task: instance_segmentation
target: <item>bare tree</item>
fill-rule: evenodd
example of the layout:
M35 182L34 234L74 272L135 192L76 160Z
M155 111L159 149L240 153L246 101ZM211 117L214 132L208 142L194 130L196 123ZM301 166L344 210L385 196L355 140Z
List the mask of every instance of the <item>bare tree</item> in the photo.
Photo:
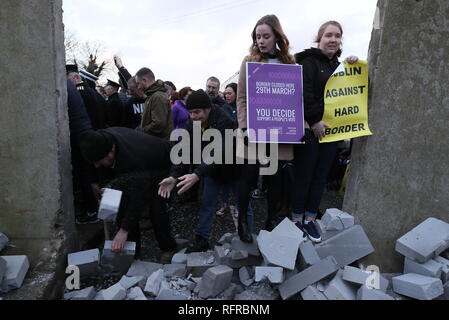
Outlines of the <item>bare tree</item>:
M69 30L65 30L65 40L66 60L74 63L78 65L84 69L88 72L93 74L99 78L103 73L105 71L109 69L109 63L106 61L101 61L100 56L106 51L105 47L102 43L94 41L79 41L76 34Z

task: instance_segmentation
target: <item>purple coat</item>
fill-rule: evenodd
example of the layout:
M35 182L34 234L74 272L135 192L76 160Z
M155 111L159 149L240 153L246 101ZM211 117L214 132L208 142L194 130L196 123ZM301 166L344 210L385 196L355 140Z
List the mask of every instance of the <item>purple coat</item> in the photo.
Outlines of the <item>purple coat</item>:
M190 117L190 115L183 101L179 100L178 99L172 107L172 114L174 125L174 129L185 129L188 121Z

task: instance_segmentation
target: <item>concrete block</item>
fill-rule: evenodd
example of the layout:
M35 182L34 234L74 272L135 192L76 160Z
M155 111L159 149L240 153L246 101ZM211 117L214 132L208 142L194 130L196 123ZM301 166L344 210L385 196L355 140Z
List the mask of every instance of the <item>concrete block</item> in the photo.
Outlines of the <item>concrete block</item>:
M357 300L395 300L393 297L380 290L374 289L370 289L364 285L357 291Z
M178 291L171 288L168 282L164 281L161 283L161 287L159 293L156 298L156 300L190 300L191 296L190 295L187 291Z
M80 278L84 279L91 276L95 276L99 271L100 253L99 249L94 249L90 250L84 251L68 254L68 266L77 266L80 271Z
M328 300L356 300L357 288L353 285L343 280L343 270L339 270L337 274L330 282L324 293Z
M439 255L447 249L449 248L449 224L441 220L433 218L427 218L425 221L397 240L395 249L398 252L412 260L422 263L424 263L433 258Z
M337 262L333 256L329 256L305 270L301 272L287 280L279 286L279 291L283 300L287 299L291 297L297 293L302 291L309 286L333 274L338 271L339 267Z
M6 263L6 270L3 279L2 289L6 288L6 291L9 291L11 289L20 288L26 275L28 271L30 266L29 261L27 256L1 256Z
M248 257L248 252L244 250L234 250L231 252L232 260L237 261L241 260L249 258Z
M320 261L320 257L318 255L314 246L310 241L305 241L307 242L302 242L299 246L299 250L298 261L301 268L303 270Z
M133 262L133 263L128 271L126 275L129 277L140 276L148 277L156 271L160 269L163 269L163 265L161 264L143 261L137 260Z
M3 279L6 273L7 268L7 264L6 260L1 257L0 258L0 286L1 286Z
M277 266L283 267L290 270L294 269L298 252L300 242L296 241L292 238L283 236L262 230L257 238L258 247L267 264Z
M64 297L65 300L75 300L79 301L92 300L96 297L97 293L94 287L92 286L82 290L74 291L65 294Z
M136 248L136 242L126 242L124 248L121 253L112 252L112 241L107 240L105 242L100 264L106 270L110 272L118 272L123 274L127 272L134 261L134 259Z
M181 278L186 276L187 268L186 269L186 264L167 264L169 265L164 265L163 269L164 273L164 276L167 278L177 277L181 277Z
M293 238L295 242L303 243L304 239L305 239L304 234L290 219L286 218L276 227L276 228L272 230L272 234L277 235Z
M428 261L424 263L420 263L405 257L404 268L404 274L413 273L414 273L430 277L440 278L441 276L442 269L442 265L434 260L433 259Z
M325 241L329 239L342 232L344 230L335 231L331 231L327 230L321 220L319 220L319 219L315 221L315 224L320 235L322 239L322 241Z
M270 283L274 284L278 284L282 283L284 279L283 268L279 267L256 267L255 270L255 280L256 282L260 282L264 280L264 279L268 279Z
M103 191L102 197L99 208L98 214L98 218L102 220L109 221L115 221L120 205L122 195L122 191L105 188Z
M9 241L8 237L4 234L0 232L0 252L6 247Z
M209 252L197 252L191 253L187 255L187 272L192 274L195 277L201 277L209 268L214 267L218 265L218 261L215 257L213 252L207 251Z
M173 255L171 263L174 264L187 264L187 254L183 253L177 253Z
M130 289L125 299L126 300L141 301L148 300L140 287L135 287Z
M340 231L354 226L354 217L345 212L338 209L333 208L331 209L327 209L321 220L324 226L327 231Z
M365 271L354 267L346 266L343 272L343 280L358 285L363 285L367 287L373 287L384 292L388 291L387 290L389 285L389 281L380 274L378 273L374 274L371 272Z
M145 276L138 276L132 277L122 276L121 281L120 279L119 284L127 290L135 286L140 282L145 279Z
M148 277L146 285L144 291L154 296L157 296L160 290L161 283L164 281L164 271L161 269L157 270L153 274Z
M440 296L444 293L442 281L440 279L428 277L416 274L408 274L392 278L394 292L406 296L421 300L432 300Z
M301 292L301 296L303 300L328 300L325 295L316 288L317 287L312 286L308 286L307 288L302 291Z
M199 290L199 296L204 299L206 298L215 297L226 289L230 284L232 279L233 271L229 266L220 265L209 269L204 273Z
M253 234L253 242L249 244L241 241L238 236L234 236L232 240L232 249L235 250L243 250L247 251L249 255L256 256L260 256L260 251L259 253L258 245L256 240L258 236Z
M250 275L248 271L247 267L241 267L239 270L239 277L240 281L243 285L247 287L253 284L254 280L253 279Z
M119 283L118 283L105 290L101 290L97 295L95 299L96 300L102 300L115 301L124 300L126 297L126 289L122 287Z
M449 260L444 258L440 256L435 257L433 260L442 265L442 269L441 278L442 282L445 283L449 281Z
M337 235L327 240L316 245L315 247L320 258L323 259L329 256L333 256L338 263L340 268L342 268L374 252L374 249L366 234L361 226L357 225L343 231Z
M226 243L232 244L232 240L234 236L234 235L230 233L227 233L223 235L218 241L218 243L222 245Z

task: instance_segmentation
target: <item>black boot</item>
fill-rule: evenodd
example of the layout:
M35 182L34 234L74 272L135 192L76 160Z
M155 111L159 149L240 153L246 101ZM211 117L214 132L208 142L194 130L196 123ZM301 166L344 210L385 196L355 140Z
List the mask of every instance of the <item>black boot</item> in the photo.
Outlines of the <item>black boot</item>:
M209 244L208 239L204 238L199 235L197 235L196 234L194 244L187 248L186 253L199 252L204 252L208 250L209 248Z
M243 215L240 211L239 213L238 220L238 233L241 241L245 242L246 243L252 243L253 241L252 235L251 234L248 230L247 223L247 218L246 211Z

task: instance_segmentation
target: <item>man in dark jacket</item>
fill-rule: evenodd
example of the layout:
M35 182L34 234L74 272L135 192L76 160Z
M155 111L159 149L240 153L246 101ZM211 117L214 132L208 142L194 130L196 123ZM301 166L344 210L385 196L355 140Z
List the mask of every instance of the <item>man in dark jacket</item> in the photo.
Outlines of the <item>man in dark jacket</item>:
M139 220L142 213L146 208L150 207L150 216L159 246L164 253L161 260L168 256L163 263L169 263L176 243L170 234L170 226L169 217L165 209L164 199L158 196L158 184L167 173L170 167L170 147L168 142L163 140L128 128L114 127L103 130L86 132L81 135L81 151L85 159L94 164L97 168L101 167L110 168L113 174L114 178L107 186L123 192L122 199L116 221L118 231L114 238L112 245L113 251L120 252L124 247L126 241L135 241L137 245L136 258L141 250Z
M136 75L136 81L138 85L138 88L144 91L147 97L141 123L137 130L141 131L168 141L170 140L170 135L173 129L173 123L171 109L164 82L161 80L156 80L153 72L147 68L141 68Z
M98 94L89 86L83 80L80 74L76 65L66 65L67 77L76 87L80 94L82 98L91 122L93 130L97 130L102 129L106 126L104 114L103 106L98 98Z
M207 80L206 85L206 91L210 98L212 102L212 103L219 107L225 106L226 102L226 101L219 96L220 84L220 80L215 77L211 77Z
M212 161L205 164L205 159L201 159L201 164L197 165L192 174L186 174L189 168L189 164L183 163L172 166L170 173L170 177L163 180L160 185L159 194L167 198L176 185L177 181L181 181L176 186L180 188L178 194L184 193L202 179L203 185L201 199L201 205L199 213L199 224L197 228L194 245L187 249L187 253L202 251L207 251L209 247L208 239L212 228L214 215L220 189L222 185L231 183L237 180L239 173L239 167L235 164L222 164ZM195 131L199 132L214 129L218 130L223 140L221 145L216 146L222 148L223 159L218 162L224 163L225 153L225 130L236 130L236 123L220 108L212 105L209 96L202 90L192 92L188 99L186 106L189 111L191 117L186 129L189 135L190 163L194 163L194 157L203 152L208 143L202 141L198 143ZM176 145L182 148L186 146L184 139ZM201 124L201 128L195 128L199 121ZM195 145L200 146L201 150L195 150Z
M120 85L114 81L108 80L106 87L105 85L105 90L107 95L106 116L106 122L109 127L116 127L123 126L122 118L124 107L123 103L120 98L118 93Z
M140 124L142 119L142 115L146 99L145 100L145 95L142 90L137 87L137 83L134 76L129 79L127 86L130 96L126 102L124 108L124 113L122 118L123 120L123 126L132 129L136 129Z
M81 224L94 223L98 222L97 216L98 202L92 190L90 182L94 175L94 171L90 165L83 159L80 149L80 135L86 131L92 129L91 122L88 115L82 98L79 92L71 81L67 79L68 106L68 110L70 134L71 153L73 184L75 209L75 219L77 224Z

